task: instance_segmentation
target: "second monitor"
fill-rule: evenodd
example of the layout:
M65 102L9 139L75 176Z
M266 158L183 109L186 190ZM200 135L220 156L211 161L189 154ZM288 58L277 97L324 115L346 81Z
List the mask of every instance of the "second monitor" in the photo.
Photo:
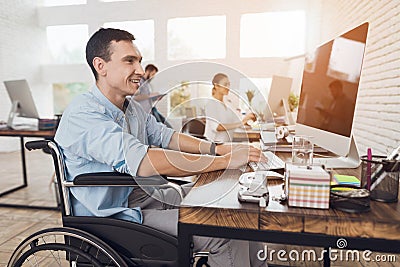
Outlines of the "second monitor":
M17 129L37 130L37 120L35 125L31 124L16 125L14 120L17 116L27 118L39 119L39 115L36 108L29 86L26 80L21 80L3 81L11 101L12 106L9 115L7 123L8 128Z
M268 96L268 103L269 109L266 113L266 120L274 120L279 117L283 117L286 121L287 124L294 124L294 120L287 116L290 113L288 109L288 101L291 90L292 83L293 79L288 77L273 75L270 90Z

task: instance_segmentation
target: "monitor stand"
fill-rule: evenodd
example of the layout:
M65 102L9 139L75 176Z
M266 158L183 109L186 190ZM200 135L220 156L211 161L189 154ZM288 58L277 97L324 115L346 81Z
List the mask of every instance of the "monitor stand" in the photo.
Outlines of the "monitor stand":
M351 136L351 142L349 152L346 156L342 157L342 156L338 157L324 158L313 158L313 164L320 164L325 166L325 168L357 168L360 164L361 163L360 158L356 144L353 136Z
M289 127L290 126L294 127L295 123L295 119L293 117L292 113L289 108L288 104L283 97L282 99L281 99L284 109L285 113L285 117L286 123L287 123Z
M12 105L8 118L7 123L7 127L11 128L12 130L13 126L15 117L18 115L18 111L19 103L18 101L14 101L12 104Z
M28 130L32 131L34 130L38 130L38 124L27 123L17 124L15 123L15 119L19 114L19 103L18 101L14 101L12 104L12 105L8 118L7 123L7 127L14 130Z

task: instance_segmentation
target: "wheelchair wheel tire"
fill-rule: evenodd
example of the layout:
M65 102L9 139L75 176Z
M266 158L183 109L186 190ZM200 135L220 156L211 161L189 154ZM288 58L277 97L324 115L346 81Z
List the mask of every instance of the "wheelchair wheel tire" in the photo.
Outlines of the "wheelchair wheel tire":
M10 259L7 267L40 266L71 266L75 267L86 266L100 267L105 266L126 267L128 266L118 253L97 237L83 231L77 229L62 227L64 228L56 228L46 229L35 233L24 240L16 249Z
M12 267L31 266L51 266L51 264L58 264L63 267L63 261L66 266L74 260L67 260L67 255L76 255L76 257L84 261L91 266L98 267L102 267L102 264L95 258L81 250L67 245L54 243L50 243L50 244L35 246L31 249L25 252L17 261Z

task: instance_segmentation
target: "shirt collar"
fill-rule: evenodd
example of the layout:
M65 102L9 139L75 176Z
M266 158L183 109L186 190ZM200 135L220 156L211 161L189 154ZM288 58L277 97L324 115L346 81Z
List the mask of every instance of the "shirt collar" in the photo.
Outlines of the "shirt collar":
M123 116L124 112L122 111L105 97L104 95L96 85L94 85L92 89L92 93L94 96L94 97L98 99L101 104L105 106L105 108L111 112L113 114L118 117L118 118Z

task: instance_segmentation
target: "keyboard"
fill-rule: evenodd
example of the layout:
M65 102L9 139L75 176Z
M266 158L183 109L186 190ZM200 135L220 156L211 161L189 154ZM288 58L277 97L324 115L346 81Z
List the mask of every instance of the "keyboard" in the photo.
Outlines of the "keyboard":
M267 170L284 169L285 167L285 162L273 153L274 152L268 151L264 151L263 153L268 160L268 162L249 162L249 164L250 168L254 171L261 170Z

